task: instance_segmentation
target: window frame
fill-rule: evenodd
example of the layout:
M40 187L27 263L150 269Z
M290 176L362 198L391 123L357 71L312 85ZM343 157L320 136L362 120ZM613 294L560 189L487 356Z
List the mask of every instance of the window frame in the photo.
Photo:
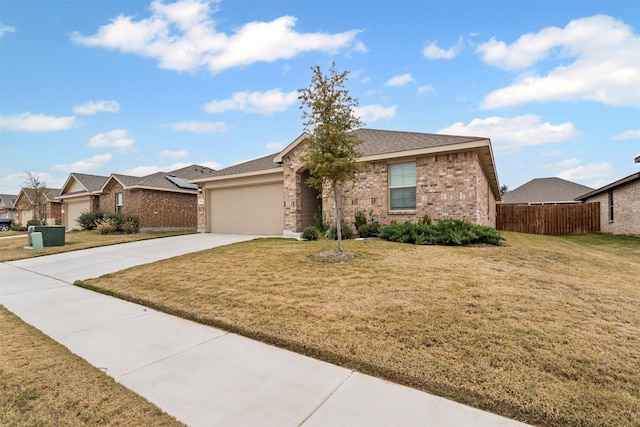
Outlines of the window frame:
M416 211L417 207L417 164L416 160L410 160L401 162L389 163L387 168L388 178L388 204L390 213L403 212L411 212ZM404 182L400 185L392 185L392 168L409 164L413 164L413 182L408 184ZM395 192L392 190L405 190L407 189L413 189L413 207L401 206L403 207L394 207L392 195ZM401 179L404 180L404 173Z
M115 193L115 212L118 213L122 213L123 207L123 193L121 192L117 192L119 193Z
M614 222L614 193L611 189L608 193L608 221L610 222Z

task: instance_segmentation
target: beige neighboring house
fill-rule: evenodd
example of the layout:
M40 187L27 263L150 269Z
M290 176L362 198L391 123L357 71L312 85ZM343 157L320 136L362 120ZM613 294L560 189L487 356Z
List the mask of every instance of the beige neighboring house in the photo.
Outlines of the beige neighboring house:
M640 172L638 172L595 190L575 198L582 202L600 202L600 210L601 232L615 234L635 235L640 236ZM640 163L640 155L634 159L636 163Z
M62 221L61 208L61 202L55 199L61 189L54 189L48 188L44 189L44 196L42 200L36 201L33 189L23 188L18 195L15 205L17 209L17 222L25 226L31 220L36 218L47 225L61 225Z
M16 200L18 196L14 195L0 194L0 218L11 218L15 224L17 221L17 210L15 204Z
M569 204L581 203L576 197L594 190L593 188L555 177L548 178L536 178L510 191L502 196L501 204L522 205L546 205Z
M417 221L426 214L433 219L455 218L468 220L477 224L495 226L495 204L500 198L498 180L489 138L366 129L353 131L363 142L360 149L363 168L353 183L346 185L342 192L341 211L345 220L353 226L355 213L360 210L370 219L386 225L393 222ZM217 171L209 177L192 179L201 189L198 198L198 232L282 235L295 235L314 223L313 216L321 206L325 216L331 218L334 209L332 199L320 195L306 184L308 173L301 159L308 134L303 133L281 152Z
M62 203L62 224L67 230L80 229L81 227L76 220L83 212L91 212L99 209L100 205L100 197L101 189L109 177L104 176L76 173L71 173L65 182L56 199Z

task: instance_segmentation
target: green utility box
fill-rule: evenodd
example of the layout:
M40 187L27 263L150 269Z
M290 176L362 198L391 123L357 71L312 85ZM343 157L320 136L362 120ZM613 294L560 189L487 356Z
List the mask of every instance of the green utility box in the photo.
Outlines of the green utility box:
M32 231L42 233L42 239L44 247L60 246L65 246L65 226L34 226Z
M35 250L38 250L43 249L43 244L42 233L40 232L32 232L31 235L31 248Z

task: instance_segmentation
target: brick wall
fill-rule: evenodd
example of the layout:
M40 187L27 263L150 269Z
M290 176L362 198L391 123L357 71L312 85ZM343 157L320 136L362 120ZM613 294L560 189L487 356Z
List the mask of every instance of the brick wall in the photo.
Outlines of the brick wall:
M346 184L341 192L341 214L343 219L353 227L356 211L363 211L370 221L375 211L378 223L386 225L392 222L401 223L407 221L417 222L423 215L428 215L435 220L447 218L464 219L477 224L495 226L495 199L475 151L433 155L407 159L398 159L399 162L416 161L416 210L395 212L389 211L388 188L388 160L366 163L354 182ZM303 165L300 159L301 146L286 155L283 161L284 170L285 230L301 232L302 217L301 212L301 172ZM324 191L322 204L325 217L330 221L334 221L335 204L328 191Z
M609 200L608 192L604 192L586 200L586 202L600 202L601 215L600 213L601 232L606 233L617 234L640 235L640 180L636 180L622 185L613 189L614 217L614 221L609 221Z
M62 203L58 202L47 202L47 208L46 217L47 215L46 224L49 225L62 225Z
M112 179L105 188L105 193L100 198L100 209L106 212L115 212L115 193L123 193L123 213L134 215L138 216L140 231L167 229L183 229L196 230L197 225L196 194L178 193L174 192L143 189L124 190L121 184Z

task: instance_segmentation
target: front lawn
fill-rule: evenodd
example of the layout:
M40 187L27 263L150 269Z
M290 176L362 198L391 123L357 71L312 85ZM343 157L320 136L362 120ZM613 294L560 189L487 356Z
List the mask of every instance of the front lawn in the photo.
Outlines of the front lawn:
M102 235L93 229L92 231L73 231L65 233L65 246L47 247L40 250L24 249L28 244L28 237L26 233L20 233L10 232L2 233L2 237L6 236L8 237L0 239L0 262L3 262L52 254L95 247L136 241L154 238L165 237L186 234L185 232L150 232L127 234L114 234ZM19 237L15 237L10 233L15 233Z
M325 263L313 260L316 253L335 247L335 242L302 242L279 239L260 240L222 247L126 270L81 284L137 302L363 372L395 381L505 416L538 425L594 426L638 426L640 403L640 238L608 236L578 236L558 237L503 233L507 240L503 247L464 247L418 246L374 240L344 242L344 249L360 255L347 263Z
M140 396L129 390L39 331L23 322L0 305L0 426L86 426L109 425L132 426L184 426L182 424Z

